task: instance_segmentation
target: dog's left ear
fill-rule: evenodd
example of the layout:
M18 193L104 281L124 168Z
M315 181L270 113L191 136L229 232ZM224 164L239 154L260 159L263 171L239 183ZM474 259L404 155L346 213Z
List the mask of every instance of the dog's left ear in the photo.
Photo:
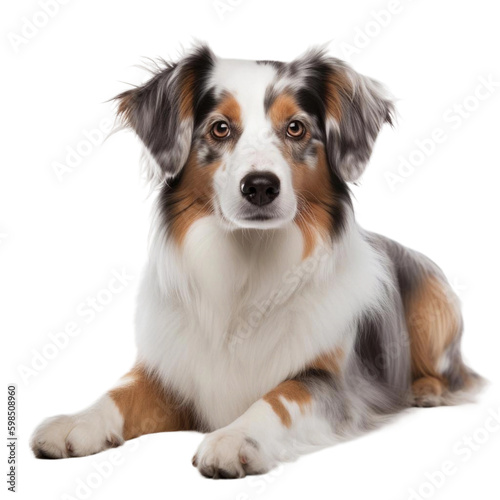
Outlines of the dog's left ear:
M166 63L163 68L159 68L151 79L142 86L124 92L115 97L118 102L118 116L122 118L125 124L134 130L144 144L147 175L155 184L174 177L179 174L187 160L190 152L195 116L195 109L204 91L204 83L214 64L215 57L207 46L202 45L197 47L178 62L171 64Z
M359 74L342 61L332 58L324 58L326 78L325 90L326 94L325 104L326 106L325 121L327 148L329 161L340 177L349 182L354 182L361 176L370 158L376 138L383 124L388 123L392 125L395 109L393 100L383 85L372 79Z

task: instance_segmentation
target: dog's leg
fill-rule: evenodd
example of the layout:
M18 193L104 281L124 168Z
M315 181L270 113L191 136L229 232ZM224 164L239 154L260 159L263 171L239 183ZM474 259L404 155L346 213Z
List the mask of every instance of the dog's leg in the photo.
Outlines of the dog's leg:
M36 429L31 441L31 446L37 458L64 458L90 455L121 444L126 440L150 433L187 429L191 428L191 417L189 411L177 402L174 397L161 387L157 381L138 366L123 378L119 385L100 398L95 404L83 411L72 415L61 415L47 419Z
M419 286L406 297L406 314L411 343L413 405L417 406L428 407L455 403L467 398L467 392L480 387L482 380L463 363L460 351L460 343L463 327L458 298L444 278L431 274L424 274L420 279Z
M342 389L334 381L331 374L323 370L312 369L296 378L285 381L252 405L244 414L227 426L208 434L202 442L193 458L193 465L198 468L201 474L210 478L236 478L251 474L265 473L281 462L292 460L299 455L334 443L346 429L346 424L350 419Z

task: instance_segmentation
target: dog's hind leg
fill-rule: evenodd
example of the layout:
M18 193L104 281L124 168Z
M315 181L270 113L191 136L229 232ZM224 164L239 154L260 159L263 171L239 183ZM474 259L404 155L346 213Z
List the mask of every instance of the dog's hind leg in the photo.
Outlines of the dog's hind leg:
M416 285L405 297L405 305L407 324L410 337L412 370L413 405L426 407L450 404L460 400L459 395L466 395L480 378L463 364L460 349L460 343L463 327L458 298L442 275L431 272L425 272L420 275Z

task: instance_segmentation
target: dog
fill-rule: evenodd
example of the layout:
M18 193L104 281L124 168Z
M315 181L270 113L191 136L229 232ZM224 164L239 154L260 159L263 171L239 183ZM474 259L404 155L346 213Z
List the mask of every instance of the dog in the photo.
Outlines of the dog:
M361 176L369 160L377 134L385 123L392 125L395 110L392 98L380 83L362 75L321 48L310 50L291 63L221 59L204 44L193 47L176 63L161 62L148 82L117 95L117 114L125 127L131 128L143 143L146 175L157 193L149 258L140 287L136 321L138 357L133 369L91 407L74 415L57 416L44 421L35 431L30 445L38 458L78 457L93 454L147 433L188 430L207 433L193 457L193 465L208 478L235 478L267 472L280 463L370 430L405 408L456 404L479 388L481 378L463 363L460 347L463 325L459 302L441 270L426 257L387 238L361 229L355 221L349 186Z

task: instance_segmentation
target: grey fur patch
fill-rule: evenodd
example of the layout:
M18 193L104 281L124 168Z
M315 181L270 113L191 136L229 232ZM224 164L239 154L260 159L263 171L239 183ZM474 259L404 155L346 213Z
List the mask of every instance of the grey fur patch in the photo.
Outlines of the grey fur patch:
M319 117L324 124L324 130L329 158L332 166L345 181L350 182L357 180L364 170L371 155L375 140L384 122L392 124L394 112L394 103L384 86L377 81L357 73L346 62L327 56L325 48L311 49L301 57L291 62L277 67L278 71L276 80L267 90L264 104L266 111L279 94L285 90L297 96L300 107L306 107L308 112ZM325 104L335 98L339 99L341 106L341 117L339 122L329 114ZM336 88L338 96L331 96L332 88L331 82L340 80L347 82L346 88Z
M403 306L407 307L413 295L427 276L435 276L447 287L447 280L443 272L431 259L417 251L407 248L402 245L383 236L374 233L364 232L365 237L377 251L387 256L391 264ZM440 373L447 380L447 393L442 399L444 405L446 401L463 400L462 396L454 397L451 393L464 390L469 383L470 390L475 391L474 387L480 387L484 380L464 363L460 348L463 331L463 319L458 317L458 329L452 342L446 351L447 365ZM450 300L458 300L453 291L449 288Z
M204 86L215 63L215 57L207 46L201 45L196 48L178 63L165 63L146 84L122 93L115 98L119 103L119 113L124 119L126 124L134 130L142 141L158 168L150 170L149 175L151 180L161 181L167 178L175 177L183 167L189 155L196 116L202 106L203 99L208 91ZM188 116L181 117L182 106L189 106ZM192 97L186 97L186 86Z
M320 412L324 415L332 427L332 431L337 435L346 437L351 433L349 429L352 415L348 397L346 393L346 388L342 379L331 373L323 370L313 369L309 369L296 376L294 379L302 383L311 394L314 400L318 402Z

